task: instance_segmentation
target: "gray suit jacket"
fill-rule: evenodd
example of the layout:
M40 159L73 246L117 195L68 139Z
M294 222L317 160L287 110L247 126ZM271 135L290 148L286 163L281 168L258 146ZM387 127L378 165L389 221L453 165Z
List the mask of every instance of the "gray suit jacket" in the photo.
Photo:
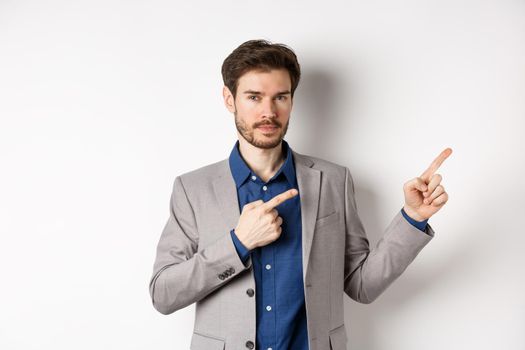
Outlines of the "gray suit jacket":
M170 215L161 235L149 287L153 305L161 314L169 314L196 302L194 330L190 348L196 350L236 350L254 347L256 336L255 282L251 258L243 265L228 232L237 225L240 214L236 188L229 166L228 158L175 177L170 203ZM399 211L394 217L375 248L371 249L356 206L353 180L348 168L319 158L305 155L292 151L300 196L302 232L303 278L310 350L346 350L347 337L344 320L343 293L359 303L371 303L402 273L434 235L433 229L428 224L425 233L410 224Z

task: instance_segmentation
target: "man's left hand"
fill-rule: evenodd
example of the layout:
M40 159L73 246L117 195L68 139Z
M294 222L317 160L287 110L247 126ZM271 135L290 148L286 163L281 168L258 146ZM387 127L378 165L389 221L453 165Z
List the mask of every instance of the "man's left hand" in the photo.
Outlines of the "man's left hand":
M449 157L452 152L452 148L446 148L432 163L423 173L420 177L417 177L405 183L403 187L405 199L404 211L412 218L417 221L427 220L444 206L448 199L448 195L441 184L442 176L435 173L442 163Z

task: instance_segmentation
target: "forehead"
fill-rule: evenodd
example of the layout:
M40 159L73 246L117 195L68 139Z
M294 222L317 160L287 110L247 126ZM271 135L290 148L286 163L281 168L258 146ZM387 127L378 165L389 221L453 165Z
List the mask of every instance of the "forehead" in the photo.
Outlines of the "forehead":
M285 69L273 69L269 71L253 70L248 71L239 78L238 85L238 91L243 91L240 89L257 89L258 91L267 90L269 91L274 90L291 90L291 80L288 71Z

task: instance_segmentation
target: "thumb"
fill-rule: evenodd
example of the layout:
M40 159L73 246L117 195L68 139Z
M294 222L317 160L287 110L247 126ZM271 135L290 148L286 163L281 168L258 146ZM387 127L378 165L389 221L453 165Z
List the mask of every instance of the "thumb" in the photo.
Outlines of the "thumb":
M423 192L427 191L427 186L423 179L419 177L416 177L405 184L405 190L411 191L416 190Z

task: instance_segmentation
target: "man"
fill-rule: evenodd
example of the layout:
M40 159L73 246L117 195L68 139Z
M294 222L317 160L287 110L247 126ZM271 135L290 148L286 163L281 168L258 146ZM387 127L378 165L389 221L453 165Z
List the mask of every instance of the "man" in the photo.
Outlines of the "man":
M395 216L375 248L371 250L357 210L354 184L349 168L319 158L295 152L284 139L289 124L294 92L300 80L300 67L292 50L286 46L262 40L250 40L241 45L226 58L222 67L224 104L234 114L238 138L228 158L175 177L170 204L170 215L161 235L149 289L154 307L163 314L169 314L196 302L196 315L190 349L220 349L311 350L346 349L347 336L344 323L343 292L358 302L369 303L376 299L406 268L435 234L427 222L449 199L441 183L441 176L434 173L451 152L449 148L442 152L422 175L404 183L405 205Z

